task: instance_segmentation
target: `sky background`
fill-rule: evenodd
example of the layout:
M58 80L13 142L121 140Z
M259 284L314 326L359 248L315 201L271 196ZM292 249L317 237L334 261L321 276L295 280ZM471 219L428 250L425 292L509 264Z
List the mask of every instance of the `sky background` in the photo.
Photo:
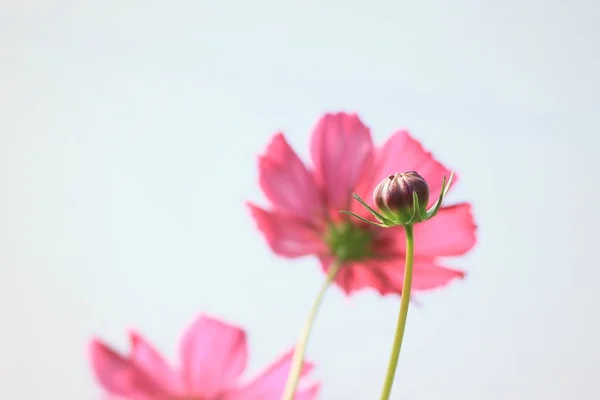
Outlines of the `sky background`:
M174 361L180 335L201 311L247 327L251 349L250 372L257 371L291 346L323 277L315 258L288 261L274 257L243 206L246 199L266 204L257 184L256 158L274 132L281 129L306 161L310 131L324 111L358 112L379 144L397 129L406 128L442 161L462 176L449 201L472 201L478 229L478 245L470 254L447 263L468 270L468 278L436 292L418 295L421 308L412 308L393 395L393 399L496 400L600 399L600 346L597 243L598 151L600 72L600 7L592 1L306 1L299 3L272 1L4 1L0 3L0 394L9 400L91 400L101 398L89 368L85 344L95 334L124 350L127 329L137 327ZM327 294L307 355L319 365L313 376L323 382L322 400L369 400L378 396L388 358L399 300L366 291L347 299L336 287Z

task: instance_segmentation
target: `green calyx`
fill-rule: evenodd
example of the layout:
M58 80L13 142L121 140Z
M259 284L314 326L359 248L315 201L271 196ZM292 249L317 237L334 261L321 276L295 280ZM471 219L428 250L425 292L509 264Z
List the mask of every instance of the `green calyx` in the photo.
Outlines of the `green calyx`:
M339 261L357 261L366 259L372 255L372 233L367 230L361 228L355 224L348 222L342 222L335 224L331 224L326 231L324 238L329 248L331 254L336 257Z

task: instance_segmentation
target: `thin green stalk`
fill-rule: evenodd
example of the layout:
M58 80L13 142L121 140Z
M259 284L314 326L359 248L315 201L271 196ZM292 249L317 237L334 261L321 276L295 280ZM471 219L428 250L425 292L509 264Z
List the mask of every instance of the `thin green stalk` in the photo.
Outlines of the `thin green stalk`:
M341 262L335 260L328 270L326 278L321 287L313 303L306 321L296 346L292 360L291 366L282 398L284 400L293 400L298 384L302 368L304 361L304 357L314 321L321 305L325 294L329 286L333 281L341 266Z
M400 308L397 323L395 335L385 380L380 400L388 400L391 392L395 375L403 338L407 317L410 299L410 294L413 268L414 248L414 244L413 229L412 225L404 226L406 235L406 250L405 269Z

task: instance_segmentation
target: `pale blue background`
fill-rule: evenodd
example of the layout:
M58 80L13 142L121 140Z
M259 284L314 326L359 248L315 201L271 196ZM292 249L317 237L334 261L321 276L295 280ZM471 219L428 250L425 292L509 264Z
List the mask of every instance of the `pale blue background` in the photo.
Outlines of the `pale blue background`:
M264 201L257 187L256 157L276 130L283 129L302 156L306 157L310 130L322 112L334 110L358 111L380 144L394 129L406 127L463 179L450 199L473 201L479 229L477 250L451 263L470 271L468 279L439 292L419 296L422 308L413 308L393 399L495 400L599 399L600 326L597 248L598 153L600 69L599 7L592 1L302 1L188 1L184 2L31 0L11 3L5 0L0 7L0 387L1 398L83 400L99 398L84 354L87 340L94 333L123 348L127 328L138 327L173 359L180 333L201 310L243 325L250 331L252 372L265 365L291 345L322 277L314 258L292 262L274 257L252 224L243 201ZM378 398L399 301L367 292L348 299L332 289L320 316L308 354L319 364L314 376L323 381L322 400L363 400Z

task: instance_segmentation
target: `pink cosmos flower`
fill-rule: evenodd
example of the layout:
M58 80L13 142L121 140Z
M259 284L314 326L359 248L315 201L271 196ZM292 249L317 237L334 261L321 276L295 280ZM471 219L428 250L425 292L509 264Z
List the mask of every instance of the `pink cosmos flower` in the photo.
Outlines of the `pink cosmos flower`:
M327 271L335 257L344 263L334 282L347 294L366 288L375 288L381 295L401 293L404 272L405 240L402 228L379 229L343 214L338 210L349 210L368 218L372 218L359 203L353 200L351 193L356 192L373 207L372 191L383 178L392 173L415 170L428 182L430 189L430 207L439 196L443 177L449 177L450 171L437 161L406 131L397 131L380 147L374 146L369 128L355 114L337 113L324 115L318 122L312 134L310 149L313 167L306 166L290 146L281 132L274 135L265 152L259 159L259 180L261 188L271 204L271 209L267 210L249 203L250 212L273 252L282 257L295 258L313 254L319 258L323 270ZM418 291L444 286L454 279L464 277L464 272L440 265L439 257L463 255L475 245L475 227L469 203L462 203L441 208L434 219L414 225L415 243L415 255L412 288Z
M255 378L247 383L240 382L240 376L246 367L248 350L245 331L240 328L202 314L186 332L180 343L180 367L176 369L169 365L150 343L134 331L130 335L131 348L129 354L125 356L119 354L97 339L92 340L90 347L91 362L96 379L107 392L110 399L145 400L280 400L291 363L292 350L285 354ZM298 391L295 400L311 400L316 398L319 388L319 384L313 384ZM313 368L313 364L305 363L301 375L306 376Z

